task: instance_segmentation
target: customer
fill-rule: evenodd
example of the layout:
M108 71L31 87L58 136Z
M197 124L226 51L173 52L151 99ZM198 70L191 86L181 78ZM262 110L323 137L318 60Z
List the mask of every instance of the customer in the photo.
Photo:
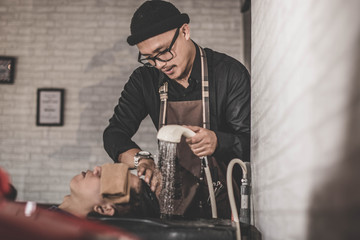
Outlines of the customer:
M98 212L100 208L110 207L114 209L113 213L107 209L99 211L101 214L116 215L121 215L125 213L121 206L131 205L132 206L138 205L140 210L134 210L134 207L130 208L136 216L153 216L151 210L151 205L142 203L144 197L142 197L143 185L136 176L131 177L131 183L134 189L128 202L113 204L109 204L108 200L100 194L102 188L101 173L103 173L101 167L97 167L92 171L85 172L74 177L71 183L71 194L65 198L60 208L52 207L50 210L57 210L56 212L44 209L41 203L38 208L33 202L19 202L13 201L15 196L11 192L16 189L12 187L8 175L0 166L0 239L25 239L32 240L39 239L46 240L79 239L83 240L90 239L127 239L137 240L138 238L132 234L118 228L106 225L98 221L90 221L85 218L88 212ZM108 167L118 168L114 163ZM134 200L132 196L138 196L138 201ZM158 208L154 208L158 216ZM111 202L118 202L114 198ZM153 194L149 188L148 192ZM105 187L105 191L110 190ZM100 180L100 189L99 186L99 178ZM115 177L105 173L111 177Z
M100 167L96 166L93 171L86 171L73 177L70 183L70 195L65 196L63 202L57 207L53 207L52 210L61 211L80 217L85 217L91 214L97 214L107 216L151 217L159 217L159 208L158 201L156 196L145 182L135 175L129 173L127 164L106 164Z
M163 1L145 1L135 12L132 18L130 28L131 34L126 41L132 46L136 45L139 50L138 61L144 65L134 71L124 88L108 127L104 130L104 147L111 158L116 162L121 162L137 168L139 176L145 174L145 181L150 184L152 191L156 190L160 180L153 176L155 165L151 154L146 151L141 151L140 147L131 139L137 131L142 120L149 114L157 130L163 125L170 124L186 125L197 134L193 137L184 140L179 144L177 154L178 169L175 178L179 190L175 197L177 202L174 214L186 217L210 217L211 213L208 201L208 194L202 165L199 157L208 156L210 166L214 176L213 181L218 186L217 191L218 217L230 218L230 209L227 198L225 176L227 164L235 157L240 158L244 161L249 161L250 143L250 77L248 72L242 64L233 58L207 48L203 49L192 40L190 36L189 16L179 11L173 4ZM235 186L235 195L239 204L239 189Z

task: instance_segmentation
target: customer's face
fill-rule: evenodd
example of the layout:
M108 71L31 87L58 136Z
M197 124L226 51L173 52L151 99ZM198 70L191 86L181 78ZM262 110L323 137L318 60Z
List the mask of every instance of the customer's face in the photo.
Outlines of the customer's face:
M190 58L188 49L188 45L190 40L190 35L189 26L185 23L180 29L179 34L171 49L174 58L167 62L163 62L156 60L156 67L167 75L171 79L177 80L183 77L188 65L189 65ZM168 49L173 39L177 29L173 29L169 31L140 42L137 46L141 54L145 57L153 57L164 50Z
M70 184L70 188L73 195L82 200L87 202L91 202L95 204L99 203L102 201L102 197L100 193L100 187L101 167L96 166L93 171L88 170L88 171L82 173L77 175L71 180Z

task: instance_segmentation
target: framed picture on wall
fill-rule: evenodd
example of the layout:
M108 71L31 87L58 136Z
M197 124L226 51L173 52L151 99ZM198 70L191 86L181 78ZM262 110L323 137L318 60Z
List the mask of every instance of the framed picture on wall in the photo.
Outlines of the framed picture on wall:
M64 122L64 94L65 90L56 88L41 88L37 90L37 109L36 126L63 126Z
M14 82L15 64L16 59L13 57L0 56L0 84L13 84Z

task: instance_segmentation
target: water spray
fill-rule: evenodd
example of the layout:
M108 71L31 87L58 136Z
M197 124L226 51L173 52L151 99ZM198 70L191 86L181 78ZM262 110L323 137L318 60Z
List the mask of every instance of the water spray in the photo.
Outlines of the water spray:
M227 187L231 210L234 220L236 227L236 239L241 240L240 222L250 224L250 215L249 202L250 188L248 180L248 168L244 162L237 158L233 158L230 162L227 169L226 180L227 178ZM188 138L194 136L195 134L191 129L177 125L166 125L160 129L157 135L157 138L162 141L174 143L179 143L183 135ZM232 171L235 164L239 164L242 170L243 174L241 189L241 197L240 218L237 210L234 195L233 189L232 178ZM217 218L217 213L216 204L212 180L208 164L207 156L200 158L205 164L205 172L208 185L211 205L212 213L213 218Z
M157 138L162 141L176 143L180 143L182 135L183 137L189 138L195 136L195 133L191 130L185 127L177 125L167 125L165 126L164 126L158 131ZM213 218L217 218L217 211L214 191L211 174L210 171L208 164L208 160L206 156L202 157L200 157L200 158L204 165L204 169L206 176L209 192L211 207L212 212L212 216Z

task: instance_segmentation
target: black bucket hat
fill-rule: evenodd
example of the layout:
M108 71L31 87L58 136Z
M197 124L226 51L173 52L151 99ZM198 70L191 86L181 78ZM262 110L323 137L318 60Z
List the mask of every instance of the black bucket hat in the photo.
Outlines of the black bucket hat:
M132 18L130 27L131 35L127 39L128 44L132 46L136 44L152 37L168 31L175 28L181 27L185 23L189 23L190 21L189 16L185 13L181 13L172 3L164 1L146 1L136 10Z

